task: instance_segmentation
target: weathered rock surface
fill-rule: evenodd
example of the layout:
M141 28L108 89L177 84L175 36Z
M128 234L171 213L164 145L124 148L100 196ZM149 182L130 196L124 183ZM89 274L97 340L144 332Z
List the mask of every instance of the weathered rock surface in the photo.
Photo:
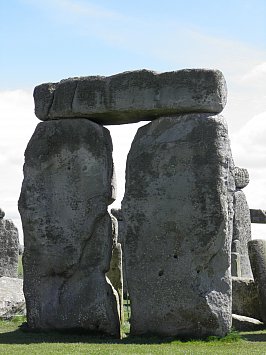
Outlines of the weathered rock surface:
M251 224L252 223L260 223L265 224L266 222L266 210L256 209L250 209Z
M18 275L18 264L19 246L19 242L18 231L13 222L9 220L4 219L5 214L3 210L0 210L0 277L3 276L12 277L16 278Z
M24 178L19 203L19 208L23 224L25 249L23 258L24 272L24 289L27 307L27 316L29 327L35 329L56 329L81 328L93 331L100 331L119 337L119 318L116 300L111 285L107 282L105 274L109 268L112 249L112 228L107 206L111 199L112 191L111 184L112 174L112 144L108 130L86 119L46 121L38 125L25 151Z
M232 276L244 277L251 278L253 277L248 253L248 243L251 239L251 223L249 207L245 196L244 192L238 189L234 194L234 212L233 235L233 242L239 241L235 250L233 250L233 243L232 246L232 252L239 253L240 269L240 274L232 274Z
M234 171L235 175L235 184L237 189L241 189L247 186L249 182L249 175L248 170L243 168L235 167Z
M248 242L248 248L250 261L255 282L257 286L259 295L259 301L260 307L261 317L264 323L266 323L266 240L255 239L257 240L252 240Z
M0 317L7 319L12 317L16 315L25 315L26 311L25 300L23 292L23 281L22 279L6 277L0 277Z
M264 324L260 321L256 319L240 315L234 314L232 314L232 326L235 330L240 331L255 331L264 328Z
M111 214L112 224L112 237L113 239L112 254L109 271L107 272L107 276L118 294L119 300L120 318L122 324L124 319L123 302L123 282L122 259L122 250L121 245L118 241L118 222L116 218L112 215Z
M227 92L225 80L221 72L217 70L201 69L187 69L159 74L146 70L142 70L122 73L108 77L94 76L67 79L56 83L41 84L34 89L35 113L40 120L48 120L60 118L88 118L101 124L119 124L135 122L146 120L152 120L163 115L168 115L187 112L203 112L220 113L226 104Z
M257 319L262 320L260 312L259 300L257 287L253 279L249 278L244 278L232 277L232 312L236 314L245 316Z
M155 333L166 336L177 336L200 337L210 335L224 336L231 328L231 288L230 259L232 235L232 222L233 199L232 194L235 189L232 160L226 124L222 117L208 114L190 114L173 117L160 118L139 129L133 142L127 159L126 189L122 207L125 224L125 236L124 251L128 284L131 303L131 334Z

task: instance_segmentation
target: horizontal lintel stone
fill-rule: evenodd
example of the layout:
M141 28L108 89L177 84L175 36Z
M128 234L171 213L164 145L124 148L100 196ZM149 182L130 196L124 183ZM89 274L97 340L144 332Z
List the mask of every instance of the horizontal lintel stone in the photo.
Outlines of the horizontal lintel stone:
M99 76L94 76L71 78L62 80L58 83L45 83L34 88L35 115L42 121L64 118L86 118L101 124L109 125L131 123L146 120L152 120L162 116L176 115L182 113L220 113L226 104L227 94L226 82L223 75L219 70L203 69L186 69L178 71L159 73L147 70L141 70L122 73L107 77Z

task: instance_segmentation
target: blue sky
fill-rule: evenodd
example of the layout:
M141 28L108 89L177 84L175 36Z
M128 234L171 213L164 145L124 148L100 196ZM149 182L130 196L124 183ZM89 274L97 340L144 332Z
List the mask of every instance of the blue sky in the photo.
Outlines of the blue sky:
M228 103L223 113L227 120L232 144L232 150L236 165L247 168L251 177L251 182L245 190L251 208L266 208L266 17L266 0L152 0L132 1L74 0L0 0L0 106L1 110L0 129L0 207L4 209L8 218L12 218L21 230L20 220L17 209L17 204L22 180L23 154L27 143L39 121L34 115L32 93L35 86L44 82L55 82L68 77L94 75L109 75L124 71L145 68L161 72L189 68L218 68L224 73L228 87ZM126 156L137 128L145 123L135 125L109 126L114 144L114 158L118 179L118 198L115 204L119 205L124 189L124 176ZM266 235L264 228L255 234Z
M1 17L0 26L1 54L0 58L1 74L0 89L30 88L40 82L49 81L57 81L67 76L91 75L97 73L107 75L121 71L145 67L160 71L173 70L185 67L216 65L225 66L213 51L215 47L211 39L227 43L224 55L233 50L236 41L238 45L249 46L251 51L266 51L266 2L262 0L222 0L150 1L97 1L45 0L9 0L0 2L0 11ZM204 45L204 37L207 38Z

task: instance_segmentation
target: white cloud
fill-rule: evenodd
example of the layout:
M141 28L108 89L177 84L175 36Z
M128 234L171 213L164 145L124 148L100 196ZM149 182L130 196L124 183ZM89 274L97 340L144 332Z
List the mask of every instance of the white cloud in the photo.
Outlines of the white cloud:
M24 151L38 121L33 112L33 100L31 92L20 90L12 91L0 91L0 104L2 116L0 123L0 169L1 173L0 178L0 207L6 212L6 218L12 219L15 223L19 230L20 236L22 242L22 231L20 219L17 208L17 203L20 191L23 175L22 171L24 159Z
M246 83L255 84L256 86L261 85L266 89L266 62L263 62L255 66L248 72L244 75L242 79L243 83Z
M248 169L250 177L250 184L243 190L247 198L250 208L257 209L266 209L266 145L266 112L256 115L247 122L239 131L234 133L231 137L233 154L236 165ZM258 238L266 239L266 225L252 224L252 235L253 239Z

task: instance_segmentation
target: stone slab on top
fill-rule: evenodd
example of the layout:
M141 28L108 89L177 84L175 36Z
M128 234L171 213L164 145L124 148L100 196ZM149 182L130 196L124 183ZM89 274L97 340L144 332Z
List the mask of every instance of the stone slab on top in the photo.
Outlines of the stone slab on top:
M42 121L64 118L87 118L101 124L107 125L122 124L155 119L161 116L175 115L181 113L220 113L225 106L227 97L226 83L223 75L219 70L201 69L185 69L180 71L167 72L159 74L148 70L141 70L121 73L107 77L101 76L94 76L71 78L62 80L58 83L45 83L34 88L35 115Z

